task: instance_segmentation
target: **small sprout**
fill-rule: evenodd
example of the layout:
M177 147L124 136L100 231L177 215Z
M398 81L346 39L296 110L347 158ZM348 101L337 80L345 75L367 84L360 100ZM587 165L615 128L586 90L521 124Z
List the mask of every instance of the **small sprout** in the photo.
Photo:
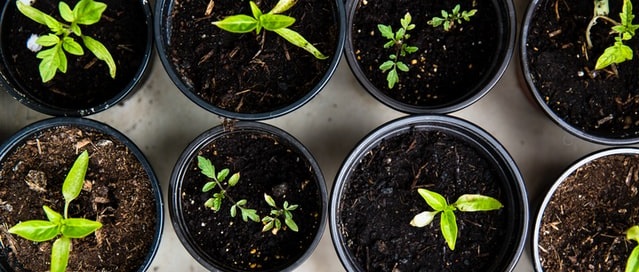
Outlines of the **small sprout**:
M78 157L69 171L64 181L62 188L62 193L65 200L64 212L64 216L45 205L43 209L48 220L31 220L21 222L10 228L8 232L34 242L42 242L57 238L54 242L51 249L51 253L50 272L61 272L65 271L67 266L72 244L71 239L77 239L86 237L102 227L102 223L83 218L68 218L68 209L70 202L78 197L82 189L86 172L88 167L89 159L88 151L84 151Z
M628 258L625 270L625 272L634 272L639 271L639 245L638 245L636 246L635 246L630 255ZM629 241L634 240L635 242L639 242L639 226L635 225L628 229L626 235L626 239Z
M41 60L39 67L40 75L43 82L47 82L54 78L55 74L59 71L63 73L67 72L67 58L65 51L70 54L80 56L85 54L82 46L70 35L73 34L81 39L87 49L93 53L97 59L104 61L108 65L110 77L115 78L116 72L116 65L110 53L102 43L82 33L80 25L92 25L98 22L107 6L106 4L89 0L81 0L76 4L72 10L66 2L59 2L59 8L60 14L66 23L59 22L51 16L25 3L26 1L18 0L16 3L18 10L27 17L36 22L47 26L52 32L38 37L35 41L38 45L49 48L40 51L34 45L28 45L29 49L33 51L39 51L35 57Z
M440 226L443 236L451 250L454 250L458 234L458 229L456 221L455 211L467 212L486 211L501 209L503 206L497 199L490 197L477 194L466 194L459 197L456 202L449 204L443 196L435 192L424 189L418 189L418 192L430 207L436 211L426 211L418 214L411 220L410 225L417 227L423 227L430 224L438 213L441 213Z
M598 70L603 69L613 64L619 64L628 60L632 60L633 56L632 48L623 43L633 38L637 29L639 28L639 25L633 24L632 22L635 16L632 12L632 4L630 0L623 0L622 12L619 14L621 22L618 22L608 17L608 0L595 0L595 8L594 15L589 24L586 30L586 35L588 48L592 48L592 43L590 37L590 29L595 24L597 19L603 19L613 24L610 34L617 34L614 44L605 49L601 56L599 56L595 65L595 69Z
M394 48L396 53L389 55L389 59L380 65L379 69L384 73L388 71L387 78L388 88L392 89L399 80L398 73L398 69L403 72L409 72L409 66L397 58L400 57L404 57L408 54L418 51L418 47L407 45L406 40L411 37L407 32L414 29L415 25L411 24L412 16L407 12L401 20L400 18L401 27L395 32L393 32L392 27L388 25L378 24L378 28L382 36L389 40L384 44L384 48Z
M272 235L276 235L279 230L282 229L282 224L280 219L283 215L284 222L286 226L294 232L298 232L298 227L293 218L292 211L298 208L298 205L289 205L288 201L284 201L283 208L279 208L276 204L274 199L268 194L264 194L264 198L268 205L272 208L269 216L265 216L261 219L264 226L262 230L264 232L271 230Z
M211 23L224 30L233 33L247 33L255 30L256 34L260 33L262 29L269 31L273 31L292 44L306 50L318 59L327 59L328 57L324 55L300 34L288 28L297 20L295 18L285 15L279 14L290 9L296 4L297 0L280 0L272 10L267 13L263 13L254 1L249 2L253 16L242 14L229 16L220 21L216 21Z
M460 15L461 6L458 4L452 9L451 13L444 10L441 10L442 17L434 17L426 23L434 27L437 27L441 25L445 31L450 31L454 27L455 23L460 24L464 21L470 21L471 17L477 13L477 9L473 9L469 11L462 11Z

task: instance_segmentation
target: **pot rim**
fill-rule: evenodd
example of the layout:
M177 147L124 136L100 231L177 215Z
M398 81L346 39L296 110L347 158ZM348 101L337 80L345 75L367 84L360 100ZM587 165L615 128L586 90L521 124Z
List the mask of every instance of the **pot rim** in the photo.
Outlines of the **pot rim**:
M0 162L19 145L23 144L26 139L36 133L43 130L64 126L93 129L113 137L127 147L143 167L149 178L153 192L154 198L156 202L155 207L156 216L154 240L145 257L142 265L137 272L142 272L148 270L158 250L162 236L164 223L163 199L159 182L152 167L146 157L133 141L123 134L114 128L104 123L94 120L76 117L53 117L38 121L24 127L7 139L4 143L0 145ZM4 263L0 262L0 268L3 268Z
M432 130L441 130L454 135L474 146L478 151L487 155L492 164L504 168L502 176L513 180L503 182L500 187L506 191L504 194L514 207L508 215L519 219L509 233L513 237L508 244L513 244L512 251L507 252L503 250L498 255L510 255L503 259L510 261L502 270L507 271L512 271L516 265L523 251L527 237L529 217L528 198L523 178L514 160L500 143L486 131L470 122L457 117L442 115L415 115L392 120L375 129L362 139L351 151L338 170L331 193L329 216L329 225L332 241L342 265L349 271L360 271L348 250L344 246L337 220L339 213L340 199L346 182L353 171L352 167L358 164L363 156L385 138L397 135L416 127Z
M248 132L268 133L279 137L281 141L286 143L303 157L305 157L315 173L315 181L320 192L322 205L318 229L312 242L303 254L299 258L283 269L279 267L266 271L291 271L303 263L310 257L320 241L324 231L326 223L328 201L327 198L327 191L324 178L318 163L309 150L298 140L293 136L285 131L274 126L264 123L249 121L239 121L233 125L232 131L227 131L222 124L205 131L198 136L183 150L174 167L169 182L169 211L173 228L182 244L192 257L199 263L207 269L214 271L225 271L225 267L207 258L200 248L192 244L191 240L197 239L188 233L182 214L181 195L181 186L183 178L187 171L187 164L194 159L198 151L220 137L229 133Z
M52 116L61 116L78 117L87 116L104 111L116 105L134 92L146 76L153 52L153 46L154 38L152 22L153 22L153 15L148 0L139 0L142 5L146 26L146 38L147 42L144 51L144 55L138 69L127 85L119 92L112 97L96 105L83 108L66 108L55 105L43 103L37 99L21 90L19 85L14 84L15 78L6 73L7 68L2 56L4 51L0 47L0 86L4 88L12 97L24 105L31 109L44 114ZM0 20L4 20L8 7L15 7L14 1L6 1L3 6L0 16Z
M639 148L633 147L616 147L614 148L609 148L593 152L587 155L586 155L572 163L555 181L551 187L546 193L537 210L532 232L532 241L531 245L532 249L532 260L535 271L544 271L541 266L540 259L540 254L538 246L539 242L539 230L545 209L557 190L563 183L563 181L580 168L594 160L614 155L639 155Z
M471 94L443 105L433 106L420 106L412 105L396 100L385 94L368 80L353 53L352 28L352 24L359 0L347 0L347 10L346 19L347 23L345 47L344 50L346 59L352 73L363 88L376 99L387 106L397 111L409 114L445 114L454 112L470 106L487 94L497 83L504 73L511 61L515 48L515 42L517 33L516 14L515 8L512 0L493 0L495 7L504 19L500 22L503 26L503 35L498 46L505 49L499 50L491 66L490 73L486 74L478 84L473 87Z
M336 3L335 18L337 20L338 32L338 37L336 46L333 52L330 65L320 81L312 89L299 99L283 107L270 111L259 113L242 113L226 110L208 102L201 98L193 92L191 87L187 86L178 74L167 54L170 45L170 16L166 15L174 8L174 1L170 0L156 1L154 26L157 51L161 62L170 79L179 90L194 103L206 110L217 115L227 118L245 121L257 121L275 118L293 112L313 99L328 83L336 71L341 59L344 46L346 30L344 5L342 0L332 0Z
M535 85L531 75L530 64L528 60L527 47L527 41L530 24L536 8L542 0L532 0L528 5L527 9L522 22L519 45L520 61L520 68L523 73L524 80L529 91L532 95L536 103L549 118L557 125L574 136L592 143L607 145L629 145L639 143L639 136L636 137L624 138L601 136L589 133L575 127L561 118L544 102L544 98L540 95L539 91Z

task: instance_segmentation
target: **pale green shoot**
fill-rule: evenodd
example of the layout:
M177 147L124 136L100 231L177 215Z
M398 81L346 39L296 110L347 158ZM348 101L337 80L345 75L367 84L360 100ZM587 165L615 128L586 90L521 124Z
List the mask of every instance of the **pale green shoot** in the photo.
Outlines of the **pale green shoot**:
M636 246L635 246L630 255L628 258L625 270L625 272L635 272L639 271L639 245L638 245ZM628 229L626 234L626 238L629 242L630 241L634 240L635 242L639 242L639 226L635 225Z
M285 225L294 232L298 232L298 227L293 218L292 211L297 209L299 205L289 205L288 201L285 201L282 208L278 208L274 199L268 194L264 194L264 198L268 205L272 208L269 216L265 216L261 219L264 226L262 230L264 232L271 230L272 234L276 235L279 230L282 229L282 225L280 217L283 217Z
M435 192L419 188L418 192L426 202L435 211L425 211L416 215L411 221L410 224L415 227L423 227L430 224L434 219L437 214L441 213L440 226L442 234L450 249L454 251L458 233L458 229L456 221L455 211L467 212L486 211L501 209L503 206L497 199L490 197L477 194L467 194L460 196L453 204L448 204L447 200L441 195Z
M623 43L633 38L637 29L639 28L639 25L631 23L633 22L635 16L632 12L632 4L630 0L623 0L622 12L619 14L620 18L620 23L606 16L609 9L607 0L595 0L595 13L586 30L586 35L588 48L592 48L592 43L590 39L590 29L595 23L597 19L603 19L613 24L611 28L611 34L617 34L615 41L612 45L605 49L601 56L599 56L595 65L595 69L598 70L603 69L613 64L619 64L624 62L633 58L633 50L627 45Z
M471 17L477 13L477 9L473 9L469 11L461 11L461 7L458 3L452 10L450 13L445 10L441 10L442 17L434 17L426 23L434 27L437 27L441 25L445 31L450 31L454 27L455 23L460 24L464 21L470 21Z
M388 25L378 24L378 28L382 36L389 40L384 44L384 48L394 48L396 53L389 55L389 59L380 65L379 69L384 73L388 71L387 78L388 88L392 89L399 80L398 71L407 72L409 71L409 66L400 60L399 57L404 57L408 54L418 51L418 47L407 45L406 40L411 37L407 32L414 29L415 25L411 23L412 18L408 11L401 20L400 18L401 27L395 32L393 32L392 27Z

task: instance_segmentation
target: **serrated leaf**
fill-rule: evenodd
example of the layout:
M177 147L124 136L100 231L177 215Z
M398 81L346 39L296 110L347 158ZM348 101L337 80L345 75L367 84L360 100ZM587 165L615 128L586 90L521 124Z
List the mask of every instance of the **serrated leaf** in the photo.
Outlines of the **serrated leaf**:
M485 211L496 210L501 208L504 206L497 199L487 196L476 194L466 194L459 197L456 202L451 204L459 210L465 212Z
M67 204L73 200L78 197L83 187L84 181L85 176L88 168L89 160L89 153L85 150L77 157L65 179L62 188L62 192L64 197Z
M279 35L292 44L301 48L312 54L315 58L320 59L327 59L328 57L323 54L303 37L302 35L290 29L286 28L281 28L273 31Z
M201 171L202 174L211 179L216 179L215 168L213 165L210 160L202 156L198 156L197 158L198 162L198 167Z
M378 24L377 26L382 36L388 39L392 39L391 40L394 38L394 34L391 26L384 25L382 24Z
M64 272L68 264L69 255L72 247L71 239L63 236L55 240L52 246L51 251L51 259L50 272Z
M259 24L258 20L250 16L241 14L239 15L233 15L225 17L223 20L219 21L213 22L213 24L222 29L229 32L234 33L247 33L253 31Z
M395 34L395 40L401 40L403 39L406 32L407 31L403 28L399 28Z
M64 236L71 238L83 238L91 234L98 229L102 227L102 223L83 218L68 218L63 221L63 226L61 227L61 231Z
M65 51L71 54L80 56L84 54L84 51L81 45L72 38L70 37L64 37L62 45Z
M398 62L396 63L397 67L400 71L407 72L409 71L409 67L404 63L402 62Z
M418 192L430 207L434 209L436 211L441 211L445 210L448 205L448 204L446 200L443 196L435 192L426 189L420 188Z
M457 238L457 234L458 230L456 222L456 218L452 210L444 210L441 216L440 223L442 234L450 249L454 251Z
M221 182L224 181L230 172L228 168L224 168L226 169L222 169L219 173L218 171L216 179Z
M28 221L21 222L12 227L7 231L10 233L15 234L25 239L36 242L41 242L50 240L56 237L59 233L59 225L49 221L41 220L30 220Z
M409 12L407 12L401 20L400 18L400 23L404 29L408 29L409 26L412 19L412 18Z
M295 18L289 16L276 14L265 14L261 16L260 15L259 20L262 27L267 30L272 31L290 26L296 21Z
M75 6L73 10L73 15L77 24L90 25L97 23L101 19L102 13L107 9L107 5L101 2L97 2L92 0L80 0Z
M67 3L66 3L62 1L58 4L61 17L66 21L70 23L74 21L74 17L73 12Z
M241 211L243 221L248 222L249 219L255 222L259 222L260 220L260 218L258 214L257 216L257 211L253 209L242 208Z
M459 12L461 8L460 4L456 4L454 8L452 10L452 14L455 15L459 14Z
M116 74L116 64L107 48L100 42L88 36L82 36L84 44L98 59L103 61L107 64L111 78L115 78Z
M613 63L618 64L623 62L627 60L631 60L633 57L633 53L631 48L624 44L620 42L616 42L613 46L606 48L602 54L597 60L595 67L596 71L605 68Z

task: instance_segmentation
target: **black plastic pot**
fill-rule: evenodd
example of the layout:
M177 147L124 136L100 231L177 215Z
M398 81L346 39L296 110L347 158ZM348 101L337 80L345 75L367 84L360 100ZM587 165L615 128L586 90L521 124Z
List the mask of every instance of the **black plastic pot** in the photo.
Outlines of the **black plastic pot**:
M308 102L318 94L328 82L336 70L341 58L344 45L345 29L345 23L344 6L342 0L330 0L333 2L332 19L337 25L339 36L332 52L323 52L330 58L322 61L330 62L328 70L322 75L318 83L304 95L295 101L270 111L253 113L240 112L234 109L226 109L207 100L202 98L194 87L192 82L188 82L179 75L178 70L185 68L176 66L170 56L171 52L177 50L196 50L196 48L178 48L182 44L172 44L171 39L171 34L173 23L171 15L178 8L174 1L170 0L162 0L156 2L154 26L156 34L156 43L160 59L171 80L183 94L189 98L194 103L212 113L232 119L241 120L261 120L275 118L289 113L299 108ZM281 38L273 33L267 33L268 39ZM209 20L213 21L225 16L215 15L217 16L210 16ZM239 73L231 76L242 77ZM241 35L256 35L253 33L249 33ZM222 31L218 29L214 31Z
M0 166L11 155L14 150L22 145L33 136L38 135L44 131L64 126L77 128L85 130L94 130L112 137L126 146L139 162L144 169L150 181L152 190L155 200L155 206L151 207L154 211L156 215L156 221L154 227L153 241L145 256L143 263L137 271L142 272L148 270L158 250L163 230L164 215L163 202L161 191L158 180L150 164L140 149L128 138L123 134L115 129L103 123L89 119L70 117L56 117L39 121L25 127L11 136L5 143L0 146ZM0 244L0 270L5 271L14 271L8 266L6 255L11 249L11 244Z
M401 99L388 95L396 89L388 89L387 85L381 86L372 82L372 77L386 79L386 73L375 75L366 75L372 70L378 71L378 67L363 67L355 52L359 48L354 48L354 29L353 25L358 7L367 1L355 0L349 0L346 5L347 15L347 25L345 49L345 56L351 70L359 82L371 95L384 104L398 111L410 114L445 114L460 110L472 104L487 94L502 76L509 63L514 51L516 32L516 18L514 6L511 0L491 0L495 7L495 18L498 28L484 35L497 35L497 47L488 55L492 56L485 62L489 64L478 81L469 83L467 89L459 90L450 87L446 88L457 91L461 94L453 98L428 105L416 103L407 99ZM397 31L399 20L407 10L411 12L416 29L425 27L432 28L427 22L432 16L440 16L440 11L415 11L397 4L397 12L402 14L384 14L379 16L379 24L392 24ZM406 81L418 81L422 89L414 91L422 93L424 97L429 94L429 84L434 84L425 79L427 71L424 70L422 79L407 78L404 72L399 72L400 76L399 82ZM421 39L413 33L408 41L414 41ZM422 18L422 16L415 16L416 12L428 14L429 18ZM374 29L375 34L371 33L371 41L380 34ZM408 56L408 61L416 58L415 53ZM425 58L427 63L429 56L427 51ZM379 45L380 49L384 44L383 40ZM472 20L464 24L472 24ZM419 44L409 44L419 47ZM457 80L464 81L463 77ZM390 49L388 54L393 54ZM384 60L379 60L380 65ZM451 58L451 62L455 60Z
M499 230L503 238L494 246L499 247L496 254L489 256L488 267L474 268L484 271L513 271L523 250L526 239L529 218L527 196L523 179L514 161L498 141L482 129L466 121L454 117L442 116L417 115L398 119L381 126L364 138L350 153L338 171L331 194L329 214L329 223L333 244L342 263L347 271L366 271L368 264L360 263L350 247L363 239L372 239L378 228L376 222L360 222L361 226L376 226L368 234L346 233L345 219L356 214L368 214L361 205L344 207L345 195L353 185L354 173L358 172L367 175L358 184L368 183L367 188L379 188L368 197L378 200L376 213L385 215L410 213L411 218L416 212L405 210L397 211L395 204L389 208L379 208L386 199L402 199L403 208L409 209L412 201L420 202L420 209L429 210L422 199L413 200L417 194L407 187L411 183L407 180L416 180L427 175L415 174L417 169L402 169L410 166L387 166L386 171L388 176L383 178L372 173L372 165L390 165L391 161L406 160L402 157L397 158L389 154L396 153L400 154L407 153L414 148L414 141L397 149L388 146L382 151L376 148L384 143L394 143L393 146L399 146L398 136L436 132L454 138L475 150L495 173L495 186L499 189L505 209L501 215L505 217L504 229ZM396 237L391 240L375 241L375 246L367 245L371 255L378 250L391 251L385 248L401 248L402 252L385 252L386 256L396 256L396 262L385 264L389 267L400 264L418 264L410 269L445 270L437 264L427 267L417 256L429 254L410 251L408 243L394 242ZM444 251L448 250L442 237L433 241L425 241L420 235L427 231L438 231L438 223L428 230L409 226L410 219L399 223L397 219L388 218L377 223L386 225L390 221L397 225L393 228L402 228L403 234L413 238L410 243L427 243L438 250ZM424 154L435 148L431 145L415 148ZM433 160L424 162L431 168L440 163ZM362 161L368 157L378 158L368 160ZM359 190L355 194L367 194ZM351 222L351 226L358 226L356 222ZM388 193L394 195L387 198Z
M554 247L553 251L559 251L558 258L565 260L576 258L577 262L566 261L564 269L573 269L576 264L581 269L592 269L584 266L591 263L583 263L582 261L593 262L592 258L583 261L579 252L583 252L584 256L590 256L590 252L601 252L602 246L606 248L608 258L596 258L595 262L603 264L613 259L621 259L624 264L614 269L623 270L627 256L616 256L610 253L615 246L624 248L628 250L628 256L633 247L622 244L625 239L625 229L622 224L637 224L632 208L637 206L636 199L626 203L627 196L615 193L610 188L621 186L628 186L632 192L631 186L636 186L636 177L631 175L636 166L631 162L623 162L625 169L621 167L608 167L607 163L595 164L598 160L602 160L612 156L634 157L635 163L639 154L639 149L628 147L626 148L612 148L594 152L579 159L571 165L559 176L548 190L539 205L532 231L531 243L532 251L532 259L535 271L543 272L541 250L550 250L549 246ZM589 230L602 235L594 235L608 238L602 239L593 236L586 242L574 247L578 250L573 251L562 247L566 241L572 241L572 237ZM546 227L547 231L542 231L542 227L549 205L555 206L554 210L559 210L567 216L561 218L548 218L554 222L558 222L556 226ZM557 197L563 194L567 195L573 192L581 194L577 197L571 197L571 201L579 201L578 208ZM596 185L578 177L583 175L598 176L603 176L601 184ZM545 242L543 246L548 249L541 249L540 242L544 237L556 234L563 233L562 237L550 243ZM570 224L570 215L586 218L587 223L576 225ZM622 199L621 207L609 202L598 204L599 200L608 198L617 199ZM617 240L608 228L601 228L602 225L620 228ZM603 269L607 272L608 268L597 267L595 270ZM614 209L614 212L606 212L610 209ZM613 219L624 218L620 221ZM590 194L593 190L595 194Z
M220 125L204 132L192 141L184 150L179 158L171 175L169 193L169 209L173 227L186 250L205 268L214 271L291 271L305 261L312 253L320 241L325 226L327 205L327 197L326 186L319 166L309 151L291 135L273 126L256 122L241 122L236 123L229 131ZM241 177L237 185L229 189L229 194L239 195L243 193L245 198L251 197L255 194L261 196L272 188L287 188L286 198L293 204L299 204L302 209L304 205L294 200L299 191L290 192L305 182L302 188L310 188L315 193L308 199L318 199L312 204L319 209L306 207L315 214L313 227L306 229L305 234L301 224L299 232L294 234L289 230L282 230L276 234L286 240L271 240L271 232L261 232L262 223L250 222L243 222L239 217L233 218L228 215L229 198L225 198L220 211L215 212L202 205L214 192L202 193L198 179L201 175L197 167L197 155L209 158L218 170L228 167L232 173L239 172ZM254 171L262 161L254 161L258 154L244 154L249 157L237 156L244 151L229 151L219 140L240 138L244 135L254 135L252 140L244 140L239 150L249 149L247 141L256 142L264 138L272 139L277 145L287 149L287 153L296 154L297 164L305 165L303 171L310 172L313 177L300 183L295 178L284 186L280 184L289 173L301 168L294 169L286 168L282 161L287 160L276 155L282 153L272 153L269 161L277 170L266 173L261 171L258 178ZM227 254L220 251L226 247L226 252L240 250L246 255L239 261L261 263L255 259L255 251L249 255L250 245L233 241L225 241L219 248L208 243L201 233L206 231L217 232L233 232L234 225L247 224L247 231L242 233L243 237L251 237L260 241L270 241L262 257L264 266L249 268L247 264L230 263ZM278 257L271 255L281 250L286 250L287 247L299 247L297 252L275 263L269 263ZM208 219L218 215L226 217L231 225L215 225L220 220ZM251 183L251 190L238 192L237 188L245 183ZM258 214L262 214L260 204L249 201L248 208L258 209ZM237 163L230 165L216 165L215 160L226 160ZM198 209L197 213L187 214L185 206ZM306 217L294 212L294 218ZM262 152L268 154L275 151L269 149ZM279 244L289 240L295 244ZM302 236L304 240L295 240Z
M51 87L51 83L36 85L40 87L26 87L32 82L40 82L40 78L26 78L16 71L16 65L12 59L15 52L26 52L36 59L36 53L31 52L24 46L15 49L9 45L9 41L15 41L16 37L11 36L8 29L14 25L10 22L17 16L22 16L17 9L15 1L4 1L0 18L2 27L0 31L0 84L12 97L28 107L39 112L54 116L86 116L100 112L112 107L124 99L135 90L144 77L152 57L153 42L152 11L147 0L139 0L139 8L129 11L138 13L130 16L139 18L137 24L124 26L135 35L134 42L144 41L144 47L140 46L140 53L139 62L135 62L135 66L126 68L127 74L123 74L124 69L121 65L126 62L131 63L131 59L123 60L115 59L118 71L115 80L101 83L111 85L105 88L105 92L83 97L79 95L80 90L74 88L64 95L60 95L64 90L55 90ZM59 70L53 81L59 78L66 82L78 82L77 78L63 74ZM85 77L93 72L84 72L73 71L80 76ZM68 61L74 60L78 57L67 54ZM93 54L85 48L85 55ZM37 71L38 67L34 65L33 70ZM88 88L83 85L76 88ZM103 73L108 74L105 67ZM56 12L53 17L59 16ZM41 31L35 28L34 32ZM28 41L25 37L24 44ZM145 34L139 37L139 33ZM67 70L68 75L72 72ZM112 48L108 50L116 50Z

